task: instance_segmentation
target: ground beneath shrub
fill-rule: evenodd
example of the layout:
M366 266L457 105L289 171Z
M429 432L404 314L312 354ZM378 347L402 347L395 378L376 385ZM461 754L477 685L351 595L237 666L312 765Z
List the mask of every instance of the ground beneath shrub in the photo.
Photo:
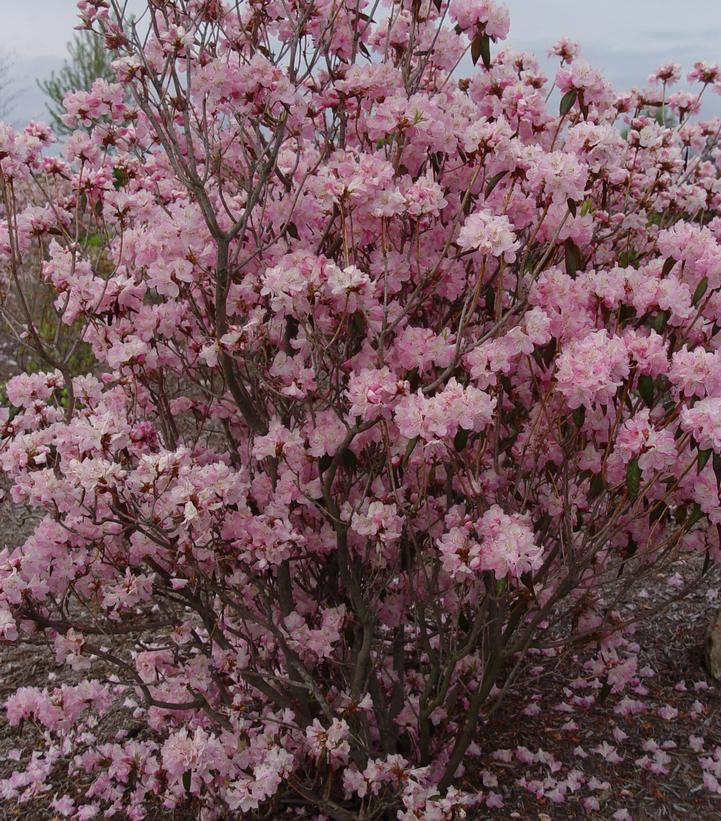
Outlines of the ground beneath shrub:
M721 794L716 793L715 771L721 781L721 686L707 675L703 661L703 642L708 625L721 603L718 571L711 568L692 595L643 624L635 634L640 647L641 687L599 700L600 689L572 683L582 659L534 659L530 702L527 694L511 693L497 715L482 728L474 754L467 757L463 788L484 793L484 806L469 811L469 819L535 819L549 821L576 819L721 819ZM46 686L72 680L72 672L56 666L48 649L39 643L0 646L0 701L20 686ZM45 793L22 804L0 801L0 818L46 821L56 817L51 805L53 797L82 790L76 777L58 775ZM638 591L629 607L653 610L659 600L700 569L695 559L680 562ZM19 766L14 759L25 761L40 739L29 727L20 734L0 717L0 779L8 776ZM105 717L97 733L111 739L119 729L130 729L128 714L122 710ZM195 813L150 808L149 819L190 819ZM13 522L17 532L24 530L22 521Z
M484 807L478 818L512 818L563 821L570 819L716 819L721 818L721 792L715 779L721 775L721 686L706 673L702 649L707 629L721 602L718 570L709 570L694 593L639 626L634 637L641 648L639 655L640 686L601 700L599 689L571 685L582 660L577 658L559 664L549 659L534 661L537 674L532 689L532 707L528 695L510 695L497 715L485 725L478 755L467 760L467 783L485 782L485 791L499 807ZM627 607L654 611L658 603L699 572L702 563L695 559L679 562L638 591Z

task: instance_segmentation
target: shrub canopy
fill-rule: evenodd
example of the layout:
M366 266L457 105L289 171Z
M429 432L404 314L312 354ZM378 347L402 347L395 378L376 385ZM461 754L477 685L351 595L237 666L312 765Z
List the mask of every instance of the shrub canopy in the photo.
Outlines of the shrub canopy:
M17 690L6 702L11 723L32 720L44 729L47 748L0 786L4 798L26 798L43 789L55 765L83 775L82 790L61 799L69 813L122 812L139 820L155 795L169 808L189 803L206 816L296 817L299 805L337 819L455 819L486 794L455 787L487 717L523 671L528 650L560 653L574 642L597 648L588 670L615 691L635 676L635 655L618 608L633 585L684 551L719 556L721 453L721 240L718 121L695 122L702 92L719 84L717 67L696 64L693 93L672 91L679 67L662 66L646 89L619 96L566 39L552 49L561 66L550 84L534 57L500 46L510 25L505 7L485 0L367 3L150 0L145 14L129 22L119 0L82 0L81 18L115 54L116 81L66 95L64 122L72 131L59 156L43 151L53 138L43 125L0 129L0 259L26 323L25 337L47 370L13 377L2 422L2 467L12 481L12 500L43 512L27 541L0 554L0 632L7 641L44 636L60 661L78 672L76 684ZM31 286L53 289L58 325L92 347L96 366L75 374L75 346L58 346L59 332L38 323L23 296ZM96 722L118 704L131 710L142 732L105 739Z

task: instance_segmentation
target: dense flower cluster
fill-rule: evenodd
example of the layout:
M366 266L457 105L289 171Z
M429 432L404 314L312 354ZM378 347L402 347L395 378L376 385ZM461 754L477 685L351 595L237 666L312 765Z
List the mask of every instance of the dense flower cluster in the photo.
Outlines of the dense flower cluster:
M680 75L674 63L658 69L649 88L619 96L568 40L552 47L561 67L550 84L534 57L497 44L508 34L508 11L493 0L356 2L251 3L222 0L154 0L133 24L117 0L81 0L80 17L116 54L117 81L67 96L65 122L76 129L57 155L44 150L53 137L44 126L0 127L0 265L22 308L27 289L52 289L59 329L36 326L27 310L25 340L48 367L10 380L0 426L0 465L11 481L12 500L43 512L29 539L0 553L0 635L7 641L38 634L82 680L75 686L18 689L5 703L11 724L33 721L48 744L0 786L0 797L24 800L40 792L60 760L92 781L85 794L58 799L57 811L77 819L119 813L142 819L153 796L170 809L190 802L202 817L296 817L298 804L331 818L453 819L499 802L490 785L466 795L452 786L488 711L523 670L524 654L570 638L598 644L591 675L618 691L634 675L635 659L616 605L630 585L686 550L719 557L721 457L721 208L719 123L692 120L706 87L721 88L718 67L698 63L689 76L697 91L665 93ZM100 741L97 718L122 706L148 732ZM73 371L73 350L90 345L96 364L88 374ZM643 765L663 771L664 752L650 749ZM116 675L100 682L91 677L98 660ZM717 784L718 761L707 759L708 781Z

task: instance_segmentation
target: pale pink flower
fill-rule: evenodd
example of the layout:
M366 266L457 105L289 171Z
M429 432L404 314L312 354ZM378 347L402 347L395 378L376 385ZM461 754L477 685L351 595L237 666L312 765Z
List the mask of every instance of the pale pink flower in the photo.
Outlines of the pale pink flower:
M498 216L486 211L479 211L470 215L466 220L459 233L457 243L464 250L471 250L503 259L509 263L515 261L515 253L519 245L507 216Z
M563 395L570 408L584 406L589 408L597 404L608 404L630 371L628 352L623 340L619 337L609 336L606 329L592 332L581 338L571 341L558 358L556 376L558 389Z

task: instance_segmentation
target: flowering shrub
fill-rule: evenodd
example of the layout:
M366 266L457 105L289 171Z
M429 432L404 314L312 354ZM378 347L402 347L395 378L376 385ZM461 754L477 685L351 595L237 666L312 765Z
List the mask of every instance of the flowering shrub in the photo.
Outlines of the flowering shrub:
M118 0L81 0L80 17L116 54L117 82L67 96L65 123L75 129L57 157L43 153L52 136L41 126L0 132L0 172L5 218L0 229L1 265L19 288L18 270L32 250L38 257L37 277L54 288L56 315L92 348L98 366L76 377L28 319L27 337L56 363L47 371L10 380L0 456L15 500L45 513L25 543L0 555L0 631L7 642L38 634L79 677L77 684L17 690L6 703L10 723L35 722L48 746L0 786L4 798L31 798L61 763L90 781L83 794L58 799L65 815L143 817L153 795L170 808L190 803L204 816L296 817L299 805L333 818L457 819L486 797L459 790L465 754L523 667L526 651L587 643L598 649L591 673L619 692L637 667L617 606L634 584L683 551L719 556L721 453L721 247L718 122L690 122L706 87L721 88L717 67L698 64L690 75L700 91L668 93L678 67L661 67L649 88L619 97L567 40L552 49L561 60L554 96L534 57L498 46L509 30L507 10L491 0L336 4L225 3L220 0L149 0L145 15L132 23ZM145 731L102 741L97 720L119 704L131 711ZM24 209L16 191L33 185L46 204ZM670 111L677 126L660 125L648 110ZM98 661L115 675L93 678Z

